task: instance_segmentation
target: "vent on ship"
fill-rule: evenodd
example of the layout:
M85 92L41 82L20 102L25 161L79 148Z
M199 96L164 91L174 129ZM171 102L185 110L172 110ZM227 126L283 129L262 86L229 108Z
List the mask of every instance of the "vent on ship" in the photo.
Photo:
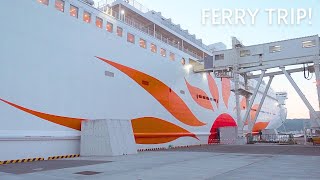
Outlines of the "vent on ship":
M114 77L114 73L109 71L105 71L105 76L112 77Z
M142 82L143 85L149 85L149 82L144 80Z

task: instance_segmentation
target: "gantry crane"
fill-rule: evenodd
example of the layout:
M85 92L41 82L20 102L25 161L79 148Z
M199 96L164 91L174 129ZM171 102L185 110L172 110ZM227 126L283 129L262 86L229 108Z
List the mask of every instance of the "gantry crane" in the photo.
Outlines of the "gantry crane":
M320 127L320 113L313 108L290 74L307 70L315 73L318 98L320 100L320 77L319 64L320 60L319 56L320 52L320 47L319 43L320 39L318 35L286 40L262 44L250 46L245 46L235 37L232 38L232 49L218 51L214 51L212 56L206 57L204 61L204 68L200 72L213 72L218 77L233 78L234 84L234 90L236 98L237 119L238 127L238 137L243 137L243 133L244 121L248 118L255 99L264 77L269 77L269 80L265 89L254 120L250 121L248 129L250 133L256 121L274 76L280 75L284 74L309 110L312 124L313 127L318 128ZM241 88L239 79L242 75L246 84L249 79L259 79L253 92L248 91L246 88ZM250 98L244 117L242 118L240 114L240 95L242 95ZM286 70L287 66L298 65L304 65L307 64L312 64L311 66ZM279 68L279 71L267 73L268 69ZM253 75L251 72L256 72L260 70L260 74Z

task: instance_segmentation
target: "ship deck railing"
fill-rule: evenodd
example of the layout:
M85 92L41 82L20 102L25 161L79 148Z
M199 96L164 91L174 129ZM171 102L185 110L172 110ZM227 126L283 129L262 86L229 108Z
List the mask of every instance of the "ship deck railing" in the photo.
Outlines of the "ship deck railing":
M147 13L151 10L146 7L142 5L142 4L135 0L122 0L124 1L138 10L144 13ZM184 37L194 43L208 50L209 50L202 42L202 41L195 39L197 38L191 38L186 32ZM181 30L172 26L173 25L166 21L161 21L162 24L168 27L178 33L181 34ZM115 0L106 0L109 1L117 1Z
M201 61L204 59L204 58L186 48L182 47L183 46L171 40L162 34L149 28L146 28L144 25L129 17L122 18L120 17L118 12L114 11L113 10L111 4L117 1L115 0L103 0L97 3L97 9L114 18L136 29L165 43L186 53L192 56ZM127 0L128 4L132 6L142 12L148 12L149 10L135 0ZM201 43L200 47L203 47L203 44ZM193 40L189 39L193 42L195 42Z

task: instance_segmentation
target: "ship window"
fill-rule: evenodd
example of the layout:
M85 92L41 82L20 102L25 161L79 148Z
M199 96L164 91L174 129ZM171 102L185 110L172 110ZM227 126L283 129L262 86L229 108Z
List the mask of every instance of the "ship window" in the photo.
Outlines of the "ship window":
M133 34L129 33L127 33L127 41L134 44L135 42L135 36Z
M62 0L55 0L55 8L60 11L63 12L64 12L64 1Z
M170 60L174 61L175 59L175 54L171 52L170 53Z
M78 7L71 5L70 6L70 16L72 16L78 18Z
M184 65L186 64L186 62L184 58L181 59L181 64Z
M166 57L166 50L162 48L160 50L160 55L164 57Z
M202 98L202 95L200 95L197 97Z
M47 5L49 4L49 0L38 0L38 2L42 4Z
M250 56L250 50L241 50L240 53L240 57L243 57Z
M269 49L270 54L271 53L280 52L281 50L281 46L280 45L276 45L274 46L270 46Z
M90 23L91 21L91 14L89 12L85 11L84 10L83 17L83 21L87 22L85 23Z
M224 58L224 54L219 54L215 55L215 60L223 60Z
M151 50L151 52L156 53L157 51L157 46L155 44L151 44L150 48Z
M109 22L107 22L107 28L106 26L107 31L112 33L113 31L113 24Z
M102 28L103 24L103 19L102 19L98 17L96 17L96 26L100 28Z
M117 35L121 37L123 36L123 29L121 27L117 27Z
M145 48L146 48L146 41L145 40L140 38L139 45L140 43L140 47Z
M302 42L303 48L309 48L317 46L316 45L316 40L310 40Z

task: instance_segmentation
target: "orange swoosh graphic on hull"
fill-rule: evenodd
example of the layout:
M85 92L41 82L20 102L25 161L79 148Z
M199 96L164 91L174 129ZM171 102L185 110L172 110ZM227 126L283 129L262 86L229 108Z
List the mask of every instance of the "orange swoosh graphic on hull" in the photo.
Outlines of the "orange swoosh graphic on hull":
M264 129L268 126L269 122L259 122L255 124L253 128L252 132L259 132L259 131Z
M194 101L200 106L207 109L214 110L212 105L209 99L205 99L208 98L209 98L207 94L202 90L199 88L193 86L188 83L186 79L185 80L186 84L189 91ZM201 95L201 97L198 96L199 95ZM204 96L206 97L202 98Z
M207 75L208 77L208 84L210 92L213 97L216 101L215 101L218 108L219 96L219 92L218 87L213 77L209 74Z
M229 96L230 98L231 90L231 83L229 78L222 78L222 93L224 102L226 107L228 108Z
M257 113L257 109L259 108L259 104L254 104L252 107L251 111L250 112L250 119L253 120L254 120L255 117Z
M167 109L167 111L171 113L175 118L184 123L191 126L202 126L206 124L200 121L199 121L184 102L177 94L161 81L151 76L144 73L131 68L111 61L103 58L97 57L99 59L107 63L121 71L128 76L137 83L154 97L163 107Z
M245 110L247 107L246 101L246 97L243 97L240 103L241 108L240 106L241 111L242 110Z
M251 109L250 112L250 120L253 121L255 117L257 112L256 112L259 106L259 104L254 104ZM248 118L245 122L245 125L248 125Z
M138 118L131 121L134 134L135 138L137 144L160 144L170 142L177 139L181 137L192 137L199 140L196 136L196 135L176 125L161 119L152 117L144 117L142 118Z
M245 97L244 96L240 102L240 110L246 110L247 108L247 98ZM234 111L237 110L237 107L234 107L233 109Z
M240 110L245 110L247 108L246 99L244 96L240 102ZM236 108L235 106L233 110L234 110L235 112Z
M53 115L40 112L28 109L18 105L12 103L2 99L0 99L0 101L4 101L3 102L12 106L18 109L35 116L40 118L51 122L57 124L74 129L80 131L81 129L81 121L86 119L74 118L66 117Z

